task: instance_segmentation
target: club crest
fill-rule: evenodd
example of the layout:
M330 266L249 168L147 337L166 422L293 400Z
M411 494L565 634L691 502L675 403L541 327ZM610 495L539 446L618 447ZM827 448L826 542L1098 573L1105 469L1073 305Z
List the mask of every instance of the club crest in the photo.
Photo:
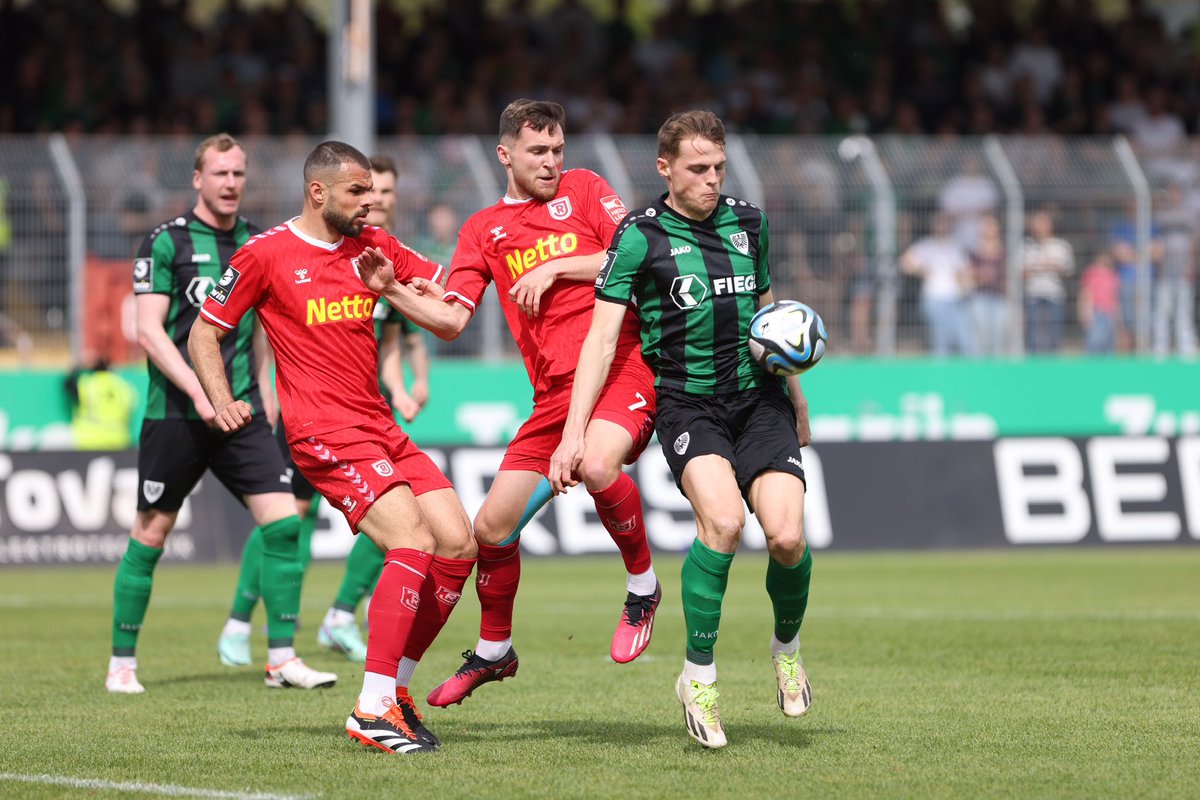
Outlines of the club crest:
M151 504L159 500L163 495L165 488L165 484L160 481L144 480L142 489L144 497Z
M738 252L744 255L748 254L749 250L749 238L747 233L743 231L739 231L730 235L730 241Z
M571 202L569 197L565 196L553 199L548 205L548 209L551 217L556 220L560 221L568 219L571 215L573 210Z

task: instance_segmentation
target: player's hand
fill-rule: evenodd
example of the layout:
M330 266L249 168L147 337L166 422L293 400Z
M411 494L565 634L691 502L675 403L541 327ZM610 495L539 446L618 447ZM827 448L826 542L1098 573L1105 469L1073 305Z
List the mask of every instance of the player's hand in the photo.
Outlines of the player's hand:
M406 423L411 423L421 410L421 405L417 403L413 397L407 393L393 393L392 398L392 407L398 412Z
M217 428L216 418L217 413L212 404L204 394L200 393L199 397L193 398L193 404L202 421L211 428Z
M570 487L577 485L580 481L578 474L578 469L582 462L583 450L583 436L569 436L565 435L552 456L548 472L548 477L555 495L563 493Z
M429 397L429 388L427 382L423 381L414 381L410 387L409 394L413 401L417 404L418 408L422 408L427 404Z
M368 289L382 295L396 282L393 262L377 246L363 250L356 263L356 267L359 277Z
M417 294L426 297L441 300L445 293L445 289L438 283L422 277L416 277L406 286Z
M253 413L252 407L244 401L234 400L217 411L215 419L216 427L222 431L228 433L234 432L249 424Z
M542 296L555 282L558 274L546 264L539 268L528 272L516 281L509 291L509 297L529 319L537 317L540 312L540 303Z

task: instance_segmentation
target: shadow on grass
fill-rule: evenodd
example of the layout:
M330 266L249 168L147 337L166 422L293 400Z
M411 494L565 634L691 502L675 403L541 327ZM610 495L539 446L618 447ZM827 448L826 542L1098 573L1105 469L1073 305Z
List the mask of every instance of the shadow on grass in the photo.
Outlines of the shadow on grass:
M575 740L581 743L640 748L653 740L688 739L681 717L660 722L628 721L617 723L559 719L525 720L502 723L491 722L439 724L436 732L448 744L494 743L499 740L512 741ZM804 727L803 722L781 720L776 724L748 723L725 727L731 741L744 742L760 741L769 744L801 749L809 747L826 738L845 735L848 730L831 727Z

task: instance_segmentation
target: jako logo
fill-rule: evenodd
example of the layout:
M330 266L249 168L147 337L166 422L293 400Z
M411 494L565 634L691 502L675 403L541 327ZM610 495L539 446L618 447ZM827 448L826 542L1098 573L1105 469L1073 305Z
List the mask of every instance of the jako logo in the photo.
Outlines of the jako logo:
M353 320L372 319L376 301L370 297L365 297L356 294L352 297L346 295L340 300L328 301L324 298L309 299L307 305L307 317L306 322L308 326L324 324L328 322L336 322Z
M673 257L692 252L692 249L690 245L684 245L680 246L671 248L670 255Z
M535 246L522 251L514 250L504 255L510 272L510 276L515 279L525 272L545 261L570 254L578 248L578 238L575 233L566 233L561 236L554 234L538 239Z

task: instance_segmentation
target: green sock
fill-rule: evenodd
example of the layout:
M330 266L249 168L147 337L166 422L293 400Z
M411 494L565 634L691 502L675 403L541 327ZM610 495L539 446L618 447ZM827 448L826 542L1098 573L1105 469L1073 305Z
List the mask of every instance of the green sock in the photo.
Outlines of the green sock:
M798 563L788 568L769 558L766 574L766 588L772 603L774 616L774 636L781 642L789 642L798 634L804 618L808 600L812 566L811 550L806 546L805 553Z
M687 629L687 661L701 665L713 664L713 652L718 633L723 597L727 587L729 571L734 554L719 553L707 547L697 538L692 544L682 568L682 594L685 622Z
M347 558L344 578L333 605L334 608L354 613L363 596L373 589L382 569L385 555L366 535L359 533L356 538L355 542Z
M300 521L300 528L298 544L299 548L299 559L303 569L306 573L312 557L311 544L312 538L319 515L320 496L315 496L310 503L307 513Z
M114 585L112 652L113 656L134 656L139 632L145 617L150 598L155 566L163 553L163 549L150 547L130 538L126 551L117 569Z
M263 540L261 526L255 526L245 543L242 555L239 576L229 618L249 622L261 594L260 583L263 555Z
M262 527L263 553L260 584L268 621L268 647L288 647L294 644L295 626L299 611L302 582L304 570L299 558L299 543L300 519L295 514Z

